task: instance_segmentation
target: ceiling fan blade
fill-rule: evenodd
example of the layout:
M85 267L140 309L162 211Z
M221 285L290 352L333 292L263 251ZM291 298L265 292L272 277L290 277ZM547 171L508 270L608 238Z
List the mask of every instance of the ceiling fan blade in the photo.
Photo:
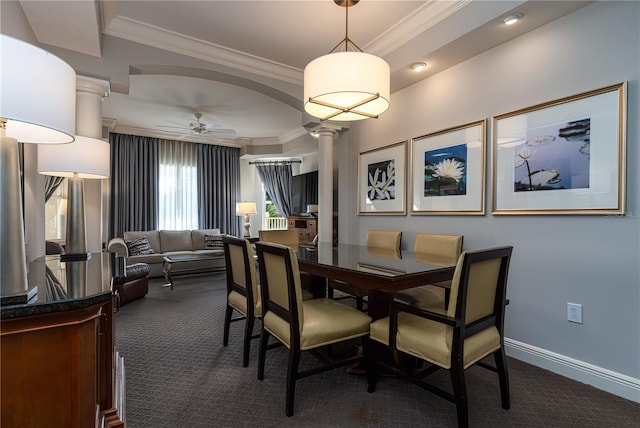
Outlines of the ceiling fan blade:
M218 128L209 130L207 131L213 133L226 134L234 134L237 132L233 129L229 129Z

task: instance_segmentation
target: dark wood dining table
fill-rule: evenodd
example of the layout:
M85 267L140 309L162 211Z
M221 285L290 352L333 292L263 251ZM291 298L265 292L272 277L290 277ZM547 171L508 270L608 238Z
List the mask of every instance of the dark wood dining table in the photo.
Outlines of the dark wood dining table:
M369 248L365 246L348 244L339 244L335 246L329 243L318 243L317 246L300 245L296 252L300 270L313 276L314 285L326 288L326 280L330 279L342 281L356 285L362 289L368 290L368 313L375 320L388 315L390 302L394 292L418 286L450 280L453 276L456 260L448 258L427 257L408 251L385 250Z

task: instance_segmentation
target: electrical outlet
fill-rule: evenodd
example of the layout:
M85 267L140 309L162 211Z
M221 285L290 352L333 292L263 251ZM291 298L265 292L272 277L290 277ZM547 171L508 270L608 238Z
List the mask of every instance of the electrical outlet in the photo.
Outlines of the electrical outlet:
M573 303L567 303L567 321L581 324L583 323L582 314L582 305Z

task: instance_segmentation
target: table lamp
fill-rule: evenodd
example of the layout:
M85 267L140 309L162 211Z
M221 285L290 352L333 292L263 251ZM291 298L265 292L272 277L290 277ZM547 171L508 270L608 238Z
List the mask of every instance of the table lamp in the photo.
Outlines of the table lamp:
M244 215L244 227L245 231L244 233L244 237L250 237L250 215L254 215L257 213L256 206L255 202L241 202L236 204L236 211L238 216Z
M65 254L60 258L67 259L86 259L90 256L87 251L84 200L84 179L103 179L109 177L110 159L110 147L108 142L99 139L80 136L76 136L75 142L69 144L54 146L38 146L38 172L42 174L68 178L68 193L67 200Z
M41 48L3 34L0 37L0 174L0 235L2 239L2 249L0 259L0 296L14 295L19 300L27 295L26 254L25 247L23 205L17 142L41 144L73 143L75 130L76 73L68 64Z

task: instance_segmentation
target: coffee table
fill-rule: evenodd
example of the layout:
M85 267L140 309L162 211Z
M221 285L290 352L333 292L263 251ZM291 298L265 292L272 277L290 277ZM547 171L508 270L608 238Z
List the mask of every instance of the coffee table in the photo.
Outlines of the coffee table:
M173 291L173 274L189 274L224 271L225 269L224 262L221 267L192 267L194 266L185 267L180 265L189 262L205 261L215 259L219 259L224 260L224 252L218 253L179 254L168 255L163 258L163 271L167 284L164 286L169 286ZM174 271L174 265L178 265L177 269Z

